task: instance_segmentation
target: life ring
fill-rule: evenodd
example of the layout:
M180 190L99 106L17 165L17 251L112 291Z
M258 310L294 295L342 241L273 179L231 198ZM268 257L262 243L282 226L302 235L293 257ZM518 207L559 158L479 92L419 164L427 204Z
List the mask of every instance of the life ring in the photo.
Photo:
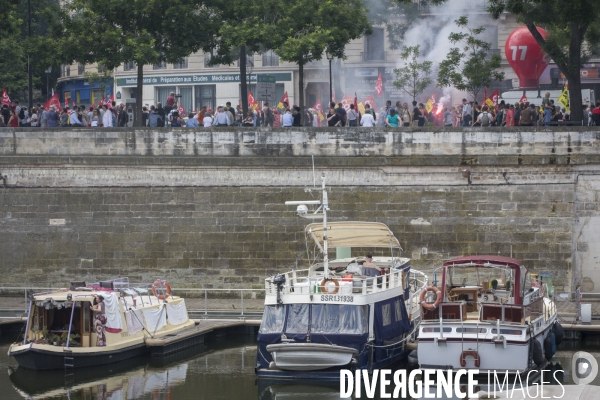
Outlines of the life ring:
M339 284L337 280L333 279L323 279L320 284L321 292L324 293L331 294L335 294L338 292L339 288ZM326 288L330 287L331 286L327 285L329 282L333 282L335 286L331 291Z
M153 284L152 287L152 291L154 296L161 300L164 300L168 298L171 294L171 288L167 281L162 281L157 279ZM157 292L157 288L161 287L162 285L166 290L166 294L162 294L158 295Z
M480 360L481 362L480 356L478 352L474 350L468 350L462 352L460 358L460 363L461 367L465 367L467 363L466 362L466 358L471 355L474 359L474 363L475 367L479 367L480 365Z
M427 288L423 289L420 295L420 303L422 307L429 310L433 310L437 308L441 302L442 298L442 293L437 287L433 286L428 286ZM433 303L427 303L425 300L426 293L430 291L432 291L436 293L436 301Z

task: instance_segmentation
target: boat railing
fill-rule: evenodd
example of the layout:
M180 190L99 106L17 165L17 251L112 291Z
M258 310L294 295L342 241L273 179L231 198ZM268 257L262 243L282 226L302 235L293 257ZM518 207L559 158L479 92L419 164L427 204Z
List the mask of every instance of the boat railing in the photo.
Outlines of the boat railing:
M404 275L406 270L398 269L392 269L387 274L371 277L359 276L348 274L344 276L332 274L329 279L337 281L338 285L338 294L355 295L363 295L375 293L399 287L404 288L410 281L410 276L407 281ZM296 295L312 293L321 293L321 284L325 278L323 274L316 274L309 269L295 270L284 273L285 280L280 293L283 294ZM266 295L277 295L277 284L274 283L274 277L270 277L265 280L265 291ZM410 273L413 274L416 272L411 270ZM423 277L419 276L421 282Z

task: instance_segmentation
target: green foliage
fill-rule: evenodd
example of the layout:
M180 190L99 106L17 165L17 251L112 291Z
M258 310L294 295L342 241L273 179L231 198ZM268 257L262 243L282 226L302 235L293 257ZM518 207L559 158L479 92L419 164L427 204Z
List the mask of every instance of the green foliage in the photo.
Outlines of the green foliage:
M20 32L20 27L23 22L18 12L17 7L12 1L4 0L0 0L3 17L2 23L0 23L0 87L6 88L10 96L14 99L17 91L22 90L27 87L27 68L24 50L20 43L21 39Z
M267 45L275 50L282 60L299 64L300 87L303 88L303 65L316 60L321 60L326 49L334 58L345 59L345 46L352 40L371 33L371 26L361 0L302 0L294 2L281 2L279 10L281 16L273 26L275 34L269 37ZM300 90L300 108L304 108L303 90Z
M444 60L440 63L437 82L438 87L454 87L468 93L475 99L480 90L490 85L493 80L504 80L504 73L497 70L501 67L501 58L499 54L490 54L491 44L477 37L486 30L482 27L469 28L467 16L462 16L455 21L461 32L450 34L449 39L452 44L460 47L452 47Z
M582 65L592 56L600 53L600 2L596 0L488 0L489 4L488 9L494 18L499 18L503 12L509 12L516 15L519 22L525 24L543 50L550 56L564 75L568 78L570 88L571 120L579 120L583 118L582 109L582 101L580 93L581 83L580 70ZM550 36L546 41L538 32L535 26L542 26L549 32Z
M405 62L403 68L393 69L397 79L392 84L397 88L403 91L413 98L413 102L433 81L430 77L432 65L432 61L427 61L419 62L420 54L420 46L405 47L399 57Z

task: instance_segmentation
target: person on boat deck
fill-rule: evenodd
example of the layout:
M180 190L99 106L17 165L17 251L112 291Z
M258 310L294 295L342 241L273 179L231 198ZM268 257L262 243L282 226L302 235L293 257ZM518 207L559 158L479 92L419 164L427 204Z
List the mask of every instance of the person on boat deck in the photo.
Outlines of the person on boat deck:
M373 264L373 259L371 254L367 254L366 259L366 261L362 264L363 269L370 268L375 269L380 272L382 269L374 263Z
M106 320L104 298L100 295L95 295L93 306L90 306L90 308L94 313L94 329L97 335L97 346L102 347L106 346L105 329Z

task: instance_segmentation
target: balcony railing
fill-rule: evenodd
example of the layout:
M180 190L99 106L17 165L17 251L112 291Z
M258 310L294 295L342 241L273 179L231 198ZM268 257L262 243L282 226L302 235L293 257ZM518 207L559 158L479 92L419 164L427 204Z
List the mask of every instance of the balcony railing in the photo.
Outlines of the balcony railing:
M385 61L387 60L387 52L383 51L379 51L375 52L361 52L361 58L363 62Z

